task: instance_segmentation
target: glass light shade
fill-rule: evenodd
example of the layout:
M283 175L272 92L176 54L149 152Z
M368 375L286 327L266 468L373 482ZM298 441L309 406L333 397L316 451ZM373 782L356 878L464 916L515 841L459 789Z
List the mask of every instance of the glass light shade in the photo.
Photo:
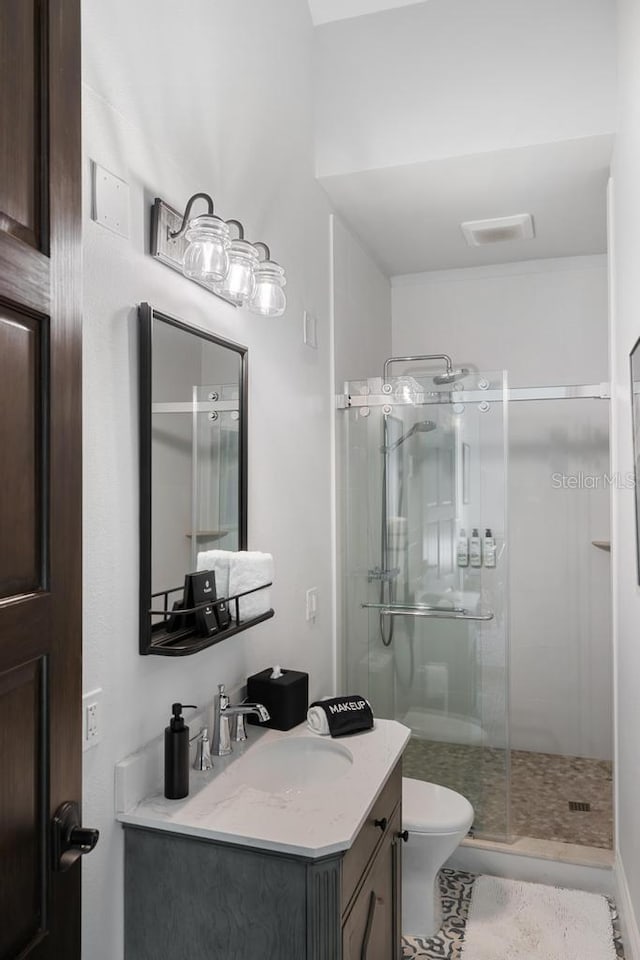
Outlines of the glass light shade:
M278 317L284 314L286 307L286 297L283 289L286 283L285 270L275 262L267 260L260 263L255 272L255 291L250 301L249 306L252 312L267 317Z
M229 229L226 223L216 216L203 215L190 220L185 236L189 242L184 258L183 272L187 277L211 283L223 280L228 272L229 261L227 252L230 246Z
M255 291L255 272L259 263L259 253L254 245L246 241L237 239L232 241L228 253L228 271L225 279L215 285L215 292L238 303L242 303L251 299Z

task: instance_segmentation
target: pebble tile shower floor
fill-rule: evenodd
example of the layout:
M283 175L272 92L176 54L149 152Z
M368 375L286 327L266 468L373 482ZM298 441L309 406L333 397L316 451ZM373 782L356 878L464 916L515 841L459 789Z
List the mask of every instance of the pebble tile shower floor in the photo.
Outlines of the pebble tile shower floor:
M610 849L613 842L612 764L597 760L512 750L510 783L511 797L511 829L513 835ZM450 744L414 738L407 747L403 761L403 775L446 785L469 798L477 812L474 830L476 835L491 837L504 836L506 817L506 780L504 751L474 746ZM572 810L569 804L588 805L589 809Z
M461 871L444 869L440 872L439 879L443 910L443 926L436 937L426 939L414 937L403 937L403 960L460 960L470 902L476 875ZM618 960L624 960L624 953L617 913L614 902L609 900L612 917L614 943Z

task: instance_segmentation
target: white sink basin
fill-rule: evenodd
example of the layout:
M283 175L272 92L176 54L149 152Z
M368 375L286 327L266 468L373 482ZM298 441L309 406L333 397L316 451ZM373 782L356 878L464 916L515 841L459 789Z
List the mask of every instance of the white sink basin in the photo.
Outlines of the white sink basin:
M353 764L353 755L346 747L315 737L296 737L258 745L242 758L242 778L247 785L272 793L310 788L322 783L330 783L339 779L347 773Z

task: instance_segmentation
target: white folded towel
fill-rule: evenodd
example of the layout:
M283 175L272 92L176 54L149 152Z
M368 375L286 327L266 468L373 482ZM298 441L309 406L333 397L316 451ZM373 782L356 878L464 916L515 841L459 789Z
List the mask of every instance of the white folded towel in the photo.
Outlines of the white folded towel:
M255 551L241 551L230 554L229 577L229 587L228 596L233 596L263 585L272 582L274 578L274 566L272 554ZM240 621L245 621L266 613L271 607L271 589L264 589L239 600L239 609ZM235 617L235 601L230 604L230 614Z
M216 581L216 592L218 597L225 598L229 595L229 584L230 558L234 555L232 551L219 550L215 549L214 550L202 551L198 553L197 560L197 571L210 570L215 573Z
M314 733L323 736L329 735L330 731L326 712L321 706L313 706L308 710L307 717L307 724L310 730Z

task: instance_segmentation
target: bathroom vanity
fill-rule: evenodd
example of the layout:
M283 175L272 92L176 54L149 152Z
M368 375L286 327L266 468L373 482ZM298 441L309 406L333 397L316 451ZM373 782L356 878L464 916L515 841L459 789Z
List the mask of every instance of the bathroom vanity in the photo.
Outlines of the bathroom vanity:
M192 774L192 795L176 803L154 795L117 814L125 827L125 960L246 960L394 960L400 956L402 754L410 732L394 721L377 720L374 730L337 741L312 736L304 725L286 733L260 730L230 758L217 758L213 772Z

